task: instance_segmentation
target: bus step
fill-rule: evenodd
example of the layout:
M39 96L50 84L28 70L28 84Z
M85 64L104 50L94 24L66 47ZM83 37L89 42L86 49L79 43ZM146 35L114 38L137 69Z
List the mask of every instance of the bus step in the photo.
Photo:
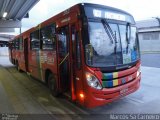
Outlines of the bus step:
M71 97L70 92L64 92L63 95L69 99L71 99Z

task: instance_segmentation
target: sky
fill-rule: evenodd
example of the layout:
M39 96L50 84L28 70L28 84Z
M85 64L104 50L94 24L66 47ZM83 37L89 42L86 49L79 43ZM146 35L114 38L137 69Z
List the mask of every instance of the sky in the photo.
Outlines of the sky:
M57 14L78 3L83 3L83 2L100 4L109 6L121 9L130 13L131 14L132 14L136 21L148 19L153 17L157 17L160 16L160 4L159 6L160 1L158 0L41 0L30 10L29 14L29 18L24 18L22 21L22 32L40 23Z

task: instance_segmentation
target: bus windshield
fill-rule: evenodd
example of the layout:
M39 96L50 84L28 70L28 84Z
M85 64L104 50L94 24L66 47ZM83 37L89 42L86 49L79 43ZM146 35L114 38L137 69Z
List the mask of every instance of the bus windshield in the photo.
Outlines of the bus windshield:
M85 45L85 48L86 62L89 66L98 67L104 67L120 65L126 64L134 62L139 59L139 50L136 30L136 27L129 25L125 24L121 24L113 23L109 22L107 27L106 25L101 22L89 22L88 26L89 38L89 44ZM107 28L108 30L108 31L106 30ZM110 31L109 29L110 27Z

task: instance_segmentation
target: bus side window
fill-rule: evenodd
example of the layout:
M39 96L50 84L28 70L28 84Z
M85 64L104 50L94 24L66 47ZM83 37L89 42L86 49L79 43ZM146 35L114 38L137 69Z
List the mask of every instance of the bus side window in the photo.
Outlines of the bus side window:
M41 29L41 33L40 37L41 35L42 45L42 50L55 50L56 48L56 41L54 36L55 32L55 26L53 25L49 25L51 26L48 26L44 28Z
M39 50L40 48L40 44L39 35L39 31L38 30L30 34L30 38L31 42L30 40L31 44L31 50Z
M80 32L76 32L76 65L78 69L81 69L81 54L80 49L81 51L80 46L79 33Z
M15 49L15 38L12 42L12 49L16 50Z
M11 48L14 49L15 49L14 46L14 39L11 43Z
M23 50L23 38L21 36L19 39L19 50Z
M19 50L19 39L16 39L15 42L15 49L18 50Z

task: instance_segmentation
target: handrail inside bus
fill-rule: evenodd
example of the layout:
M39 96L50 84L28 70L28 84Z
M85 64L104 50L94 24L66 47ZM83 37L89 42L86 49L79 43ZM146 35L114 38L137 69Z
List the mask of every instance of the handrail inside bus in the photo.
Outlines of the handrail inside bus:
M69 51L60 63L59 66L64 62L69 55Z

